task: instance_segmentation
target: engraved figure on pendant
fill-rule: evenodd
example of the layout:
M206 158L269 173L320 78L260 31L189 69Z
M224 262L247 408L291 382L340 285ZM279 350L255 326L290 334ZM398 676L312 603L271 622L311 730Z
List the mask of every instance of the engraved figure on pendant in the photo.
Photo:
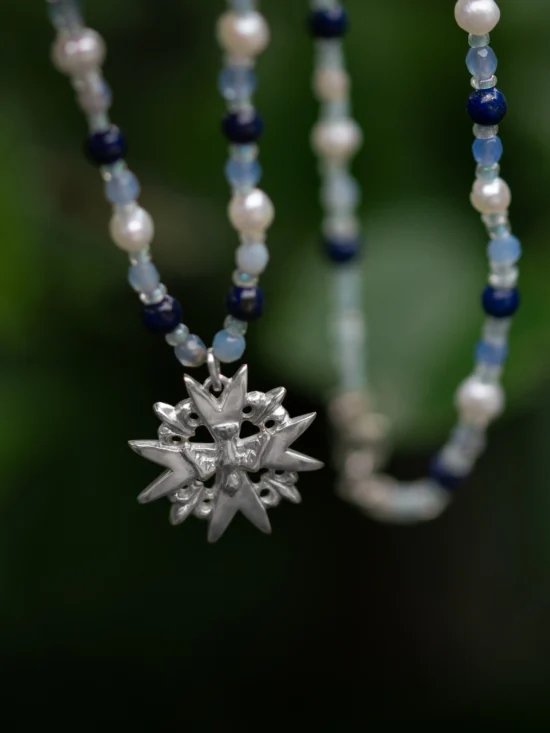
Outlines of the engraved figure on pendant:
M170 515L171 524L180 524L192 514L209 522L208 540L213 543L220 538L237 512L242 512L257 528L266 533L272 532L266 509L277 506L283 498L297 504L302 500L296 486L299 471L311 471L323 468L321 462L290 449L295 440L306 431L315 418L315 413L292 419L282 405L286 390L281 388L265 393L255 392L247 393L247 367L243 366L232 379L220 377L223 389L218 397L213 392L211 378L201 385L189 376L184 376L189 398L175 407L159 402L153 408L162 423L156 440L131 441L129 446L140 455L166 468L165 472L137 498L143 504L166 496L173 504ZM191 441L200 426L206 426L215 443L195 443ZM247 438L240 438L241 427L245 420L253 424L260 432ZM253 482L248 474L263 471L258 483ZM213 479L211 487L205 484Z

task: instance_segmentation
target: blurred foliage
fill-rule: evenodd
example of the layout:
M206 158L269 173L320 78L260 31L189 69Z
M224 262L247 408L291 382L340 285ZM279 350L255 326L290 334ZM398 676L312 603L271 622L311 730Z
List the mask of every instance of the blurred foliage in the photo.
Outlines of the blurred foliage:
M544 0L503 1L503 19L492 44L500 57L499 82L509 99L503 172L514 192L513 221L526 253L522 268L524 306L513 332L508 387L510 432L501 434L495 454L518 456L506 469L494 457L476 478L485 493L480 518L468 524L469 553L465 553L463 528L474 500L422 536L382 534L330 498L332 476L313 478L303 486L319 488L320 500L309 504L309 519L280 509L285 530L260 550L243 524L225 544L222 557L203 548L199 522L172 533L165 523L167 507L137 508L134 497L156 473L126 452L125 440L154 434L153 402L181 399L181 371L163 342L149 339L140 326L135 297L125 285L125 258L110 245L106 232L108 213L97 177L79 152L85 129L66 80L48 62L51 34L41 2L4 3L0 28L2 111L0 118L0 230L2 245L0 427L1 510L0 573L5 650L26 661L51 645L92 659L109 649L132 649L136 678L148 680L147 663L171 643L187 662L184 678L210 680L209 662L217 656L225 681L232 677L235 655L260 656L282 666L299 664L297 648L317 658L320 643L338 660L343 641L322 623L350 624L360 647L342 653L351 667L374 653L382 681L393 679L382 663L390 643L405 673L421 642L426 666L419 680L463 680L469 706L477 706L479 687L492 699L518 680L509 670L519 665L532 620L521 615L514 632L494 624L494 591L512 614L531 599L508 585L525 580L525 557L547 557L546 522L535 519L544 500L548 423L544 415L525 427L522 415L544 399L550 352L549 229L550 153L548 83L550 76L550 4ZM400 445L413 456L404 467L422 470L422 451L441 438L453 419L452 390L469 370L481 320L477 299L486 277L484 230L467 202L473 175L470 126L464 107L469 92L465 38L452 21L452 0L389 0L383 4L349 0L354 25L347 48L353 80L355 114L365 132L365 146L354 167L363 188L363 217L368 249L365 272L372 379L381 407L393 416ZM218 128L223 106L215 87L221 56L211 33L222 4L200 0L96 0L88 5L88 21L106 37L110 52L105 72L116 96L112 115L131 141L130 164L142 180L144 205L154 214L158 227L155 255L165 280L183 304L186 321L207 340L219 329L236 239L226 220L227 187L221 172L226 150ZM272 261L264 282L269 305L267 317L250 331L250 360L258 389L287 383L295 412L320 407L334 380L327 342L328 284L318 245L318 178L308 140L317 110L310 91L311 43L304 33L304 3L265 0L274 40L261 62L258 104L267 123L262 148L265 187L277 206L277 221L270 234ZM522 535L533 542L510 550L508 528L515 521L514 489L536 486ZM388 622L381 609L366 632L362 624L373 605L369 591L392 616L406 603L411 615L380 637ZM501 531L484 536L498 502ZM496 581L492 560L507 545ZM452 701L426 702L433 715ZM549 603L546 595L534 605L534 616ZM416 613L426 603L438 620ZM326 453L322 424L314 438ZM347 676L339 671L334 682L344 689ZM540 566L533 561L531 580L536 585ZM332 545L323 533L330 518ZM386 557L379 569L371 557ZM488 590L483 567L493 579Z

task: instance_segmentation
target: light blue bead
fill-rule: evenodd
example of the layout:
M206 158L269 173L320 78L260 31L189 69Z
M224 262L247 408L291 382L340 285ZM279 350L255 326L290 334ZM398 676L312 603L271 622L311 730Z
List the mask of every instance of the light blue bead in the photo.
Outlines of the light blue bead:
M61 30L69 30L73 31L83 28L83 22L79 0L55 0L54 2L48 3L48 7L50 18L56 29Z
M222 70L219 77L219 90L226 101L233 102L247 100L254 94L257 86L257 80L256 75L252 68L245 66L229 66Z
M522 252L521 244L518 238L512 235L509 235L502 238L494 239L490 241L488 248L488 256L492 262L503 263L515 263L520 259Z
M226 165L225 172L227 179L231 186L237 189L241 189L254 188L260 180L262 175L262 171L261 166L257 160L247 161L239 161L231 158Z
M505 344L497 344L484 341L480 341L477 346L475 356L477 362L492 366L500 366L505 363L508 356L508 346Z
M140 192L140 184L138 178L128 169L114 170L110 178L105 185L105 195L110 202L116 205L123 205L131 203L139 198Z
M206 361L207 353L206 347L203 341L197 336L192 334L187 337L185 342L175 348L175 355L182 364L187 367L197 367L202 365Z
M246 339L241 335L235 335L226 330L222 330L215 335L213 342L213 350L214 354L219 361L223 363L232 363L239 360L243 356L246 346Z
M235 11L239 13L246 13L254 11L256 9L256 5L255 0L230 0L230 4Z
M496 55L490 46L486 46L479 48L471 48L467 55L466 63L469 70L473 77L477 80L489 80L494 74L498 67L498 60Z
M500 138L498 136L485 139L476 139L473 144L473 154L477 163L483 166L488 167L493 165L499 162L503 153L503 146Z
M136 292L143 293L152 293L160 284L160 275L153 263L149 261L130 265L128 279L131 286Z

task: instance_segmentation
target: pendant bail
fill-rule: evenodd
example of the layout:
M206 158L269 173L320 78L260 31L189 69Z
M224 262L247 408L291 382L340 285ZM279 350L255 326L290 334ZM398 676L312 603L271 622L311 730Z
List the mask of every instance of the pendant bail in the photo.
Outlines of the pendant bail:
M207 365L211 381L212 389L216 392L221 392L223 389L223 385L221 380L220 363L218 359L215 356L212 348L209 348L207 354Z

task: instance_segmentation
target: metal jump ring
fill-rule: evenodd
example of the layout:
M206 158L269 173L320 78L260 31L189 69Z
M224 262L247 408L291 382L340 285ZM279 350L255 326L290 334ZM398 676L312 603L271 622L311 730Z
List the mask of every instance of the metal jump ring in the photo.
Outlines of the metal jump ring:
M222 392L223 387L220 370L220 364L218 360L215 356L212 348L209 348L207 354L207 365L210 376L211 385L213 390L217 392Z

